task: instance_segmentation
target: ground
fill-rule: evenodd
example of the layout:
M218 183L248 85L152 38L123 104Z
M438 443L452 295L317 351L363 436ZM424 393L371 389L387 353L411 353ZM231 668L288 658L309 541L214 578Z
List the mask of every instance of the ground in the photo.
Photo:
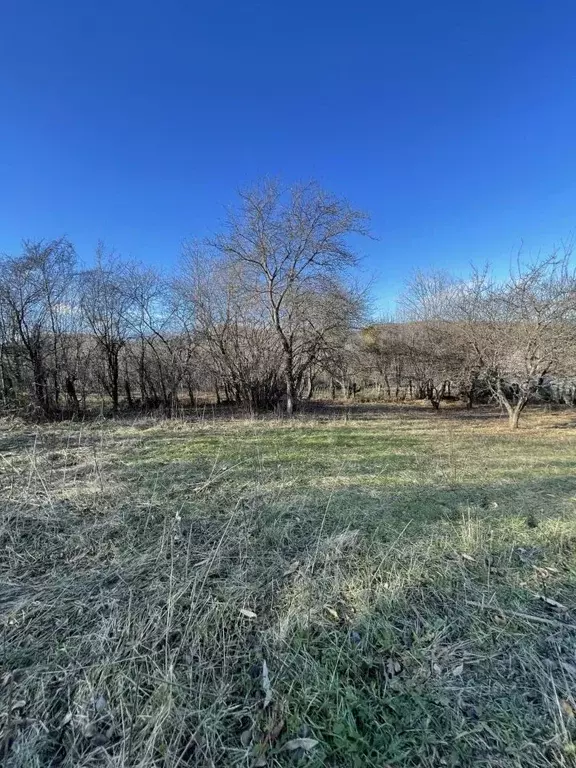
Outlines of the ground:
M493 410L428 412L425 408L384 406L323 409L292 421L267 418L248 420L204 410L189 420L165 421L144 418L35 426L13 419L0 421L0 649L0 764L8 766L311 766L395 768L406 766L576 766L576 413L528 411L517 433L508 432L506 419Z

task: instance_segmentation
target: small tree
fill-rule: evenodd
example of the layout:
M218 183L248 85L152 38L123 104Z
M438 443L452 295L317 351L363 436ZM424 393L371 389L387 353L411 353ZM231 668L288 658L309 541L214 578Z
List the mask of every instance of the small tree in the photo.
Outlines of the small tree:
M456 382L468 391L471 404L474 385L474 375L469 365L469 345L464 337L456 313L456 300L459 290L459 282L447 273L441 272L419 273L412 277L400 299L400 316L405 321L404 332L408 368L411 378L417 382L419 394L424 395L435 409L439 408L441 400L449 391L452 382Z
M510 428L516 429L522 412L530 400L538 394L547 376L560 373L574 346L576 335L576 279L569 262L570 250L566 249L528 265L519 263L504 282L493 281L487 270L476 272L470 280L460 285L457 306L463 329L494 397L508 412Z

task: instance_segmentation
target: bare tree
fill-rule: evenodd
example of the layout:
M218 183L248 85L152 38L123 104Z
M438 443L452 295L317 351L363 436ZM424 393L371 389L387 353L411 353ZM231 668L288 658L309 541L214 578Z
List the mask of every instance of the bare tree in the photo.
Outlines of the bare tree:
M66 319L70 311L71 293L75 284L75 253L72 245L65 237L51 241L24 241L22 255L14 257L5 256L2 260L0 284L1 328L3 336L1 362L4 396L15 391L16 387L26 386L25 375L28 368L34 401L46 416L51 416L60 405L61 379L64 352L63 341ZM9 372L9 350L12 358L12 376Z
M342 307L351 305L349 297L342 303L346 293L346 271L357 264L357 257L346 240L351 234L367 234L367 217L343 200L333 197L313 183L297 186L287 191L275 182L266 182L240 193L240 207L230 214L227 230L212 241L213 248L231 263L241 266L239 277L266 309L273 329L281 345L286 396L286 412L291 415L297 403L299 380L319 353L327 334L341 322Z
M125 368L124 385L128 405L134 405L129 368L136 371L142 404L173 409L178 406L178 392L188 367L193 349L190 339L186 337L171 283L153 269L134 263L126 266L123 284L125 293L130 299L125 312L126 324L130 331L131 341L126 345L124 357Z
M277 337L270 325L268 314L257 293L246 279L244 265L219 256L211 255L189 243L186 250L181 275L176 287L182 298L181 303L189 306L189 324L194 329L193 336L209 354L203 356L205 368L213 382L223 381L227 398L247 405L251 410L274 405L278 396L278 379L283 356Z
M434 408L438 409L443 398L451 393L452 384L457 383L460 394L467 392L468 405L472 403L476 375L469 363L470 351L456 314L456 301L460 288L460 282L447 273L431 271L427 273L419 272L413 275L399 301L399 316L404 322L402 332L405 342L410 376L417 384L419 394L425 396Z
M494 397L507 411L511 428L517 428L520 416L529 401L538 394L547 377L561 373L565 362L571 355L576 340L576 277L570 265L571 250L567 247L531 264L523 264L520 260L504 282L495 281L486 270L474 273L472 279L461 284L458 311L463 321L463 327Z
M102 359L102 364L98 372L98 377L104 389L111 399L113 410L118 411L120 395L120 354L125 346L130 335L131 322L130 315L133 309L134 298L129 287L129 271L125 263L112 253L106 253L103 244L98 244L95 267L83 273L80 306L88 329L93 335Z

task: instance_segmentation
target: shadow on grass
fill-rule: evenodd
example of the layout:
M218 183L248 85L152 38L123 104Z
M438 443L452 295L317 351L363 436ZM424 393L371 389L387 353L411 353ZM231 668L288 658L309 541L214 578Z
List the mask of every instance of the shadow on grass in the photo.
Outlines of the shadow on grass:
M293 756L279 749L286 739L305 732L319 741L306 764L319 766L566 765L573 721L553 707L557 698L569 701L576 634L564 626L576 612L574 497L576 477L569 475L522 481L508 486L476 483L445 489L429 484L375 490L353 483L328 489L261 488L225 478L199 492L175 485L163 464L146 466L146 475L162 479L153 497L140 469L127 472L122 498L100 491L88 505L9 502L2 513L3 664L14 680L0 692L4 703L24 701L7 730L7 765L89 765L107 759L123 765L245 765L249 748L264 751L280 765L294 765ZM274 694L272 707L262 710L261 658L268 660ZM552 624L513 619L506 611L524 611ZM548 593L567 608L559 612L541 600L537 594ZM503 610L492 612L468 606L485 600ZM257 618L240 613L247 607Z

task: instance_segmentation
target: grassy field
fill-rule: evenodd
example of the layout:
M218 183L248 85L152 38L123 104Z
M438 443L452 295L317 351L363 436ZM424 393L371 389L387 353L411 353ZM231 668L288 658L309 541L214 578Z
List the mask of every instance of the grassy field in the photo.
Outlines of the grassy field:
M311 766L395 768L402 766L575 766L576 757L576 413L528 412L518 433L510 433L498 412L360 406L343 411L333 408L294 421L200 418L189 422L146 420L36 426L13 420L0 422L0 661L0 764L8 766Z

